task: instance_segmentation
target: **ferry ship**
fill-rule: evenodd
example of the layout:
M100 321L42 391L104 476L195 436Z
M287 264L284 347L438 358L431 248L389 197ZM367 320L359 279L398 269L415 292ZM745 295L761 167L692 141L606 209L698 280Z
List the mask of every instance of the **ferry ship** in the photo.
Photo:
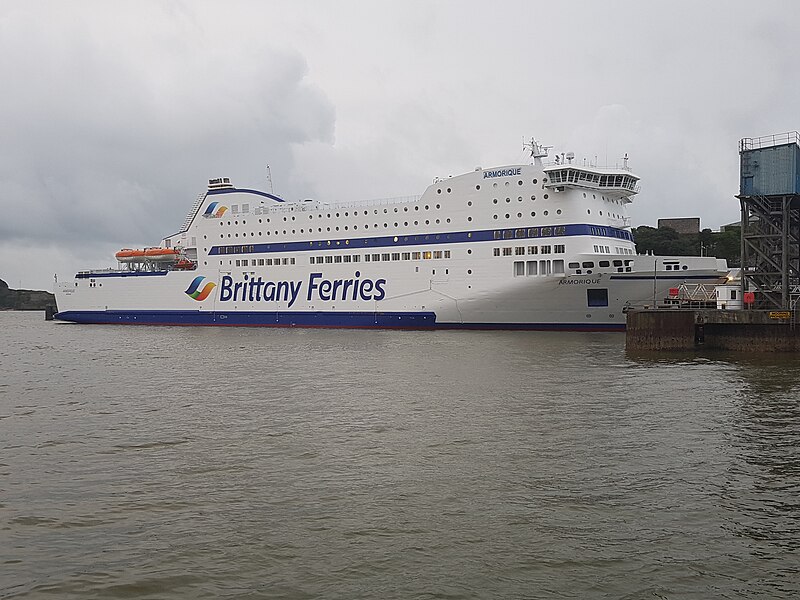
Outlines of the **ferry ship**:
M636 254L627 208L639 190L639 178L629 170L626 158L620 167L611 168L577 163L572 152L548 158L548 148L531 140L529 163L500 166L434 180L421 196L331 204L312 200L288 201L272 193L237 187L226 177L212 179L194 203L179 231L163 238L157 247L119 250L115 268L79 272L72 280L56 283L57 319L80 323L115 324L318 327L514 329L547 330L624 330L626 308L653 304L683 283L713 284L722 281L727 273L726 261L708 257L661 257Z

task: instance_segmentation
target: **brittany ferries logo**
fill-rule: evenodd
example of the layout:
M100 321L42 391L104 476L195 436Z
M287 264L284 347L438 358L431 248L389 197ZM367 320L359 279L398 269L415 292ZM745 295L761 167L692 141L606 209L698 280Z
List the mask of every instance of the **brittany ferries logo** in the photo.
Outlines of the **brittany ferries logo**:
M208 206L203 214L204 217L209 218L218 218L222 217L224 213L228 210L228 207L219 205L219 202L212 202Z
M185 291L186 294L198 302L205 300L211 293L216 286L214 282L209 281L204 284L207 279L203 276L197 276Z

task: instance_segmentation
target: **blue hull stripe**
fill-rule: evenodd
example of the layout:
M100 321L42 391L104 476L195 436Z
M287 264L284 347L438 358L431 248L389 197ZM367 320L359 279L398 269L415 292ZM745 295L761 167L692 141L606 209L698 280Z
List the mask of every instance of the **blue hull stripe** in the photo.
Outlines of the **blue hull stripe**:
M369 237L344 238L298 242L243 244L231 244L212 246L208 255L248 254L257 254L277 252L317 251L343 249L361 249L429 245L492 241L512 243L527 239L579 236L605 237L624 240L632 240L631 232L611 227L603 227L584 224L565 225L495 230L482 230L442 233Z
M268 193L256 190L243 188L223 188L219 189L207 190L207 196L220 195L234 193L244 193L269 198L277 202L285 202L282 198Z
M624 331L626 325L619 323L437 323L435 313L431 312L315 312L311 311L281 312L136 311L67 311L56 313L55 319L88 324L166 325L292 327L315 328L439 329L516 330Z
M119 271L115 272L105 271L99 272L80 272L74 276L77 279L114 278L139 277L166 276L169 271Z

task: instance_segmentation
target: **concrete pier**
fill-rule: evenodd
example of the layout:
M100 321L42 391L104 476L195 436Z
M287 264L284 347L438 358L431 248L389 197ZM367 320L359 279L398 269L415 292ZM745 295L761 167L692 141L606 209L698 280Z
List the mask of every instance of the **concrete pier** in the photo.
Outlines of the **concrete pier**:
M635 310L627 313L626 346L628 351L673 351L702 349L756 352L800 352L800 325L797 321L798 316L790 311L687 309L660 309L656 310Z

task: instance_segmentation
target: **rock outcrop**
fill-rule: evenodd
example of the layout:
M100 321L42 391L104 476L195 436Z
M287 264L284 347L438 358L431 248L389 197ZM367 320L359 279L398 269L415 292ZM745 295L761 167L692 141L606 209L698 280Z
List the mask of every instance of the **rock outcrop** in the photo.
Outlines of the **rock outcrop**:
M20 290L10 289L5 281L0 278L0 310L45 310L47 306L55 306L56 302L53 294L45 291L33 290Z

